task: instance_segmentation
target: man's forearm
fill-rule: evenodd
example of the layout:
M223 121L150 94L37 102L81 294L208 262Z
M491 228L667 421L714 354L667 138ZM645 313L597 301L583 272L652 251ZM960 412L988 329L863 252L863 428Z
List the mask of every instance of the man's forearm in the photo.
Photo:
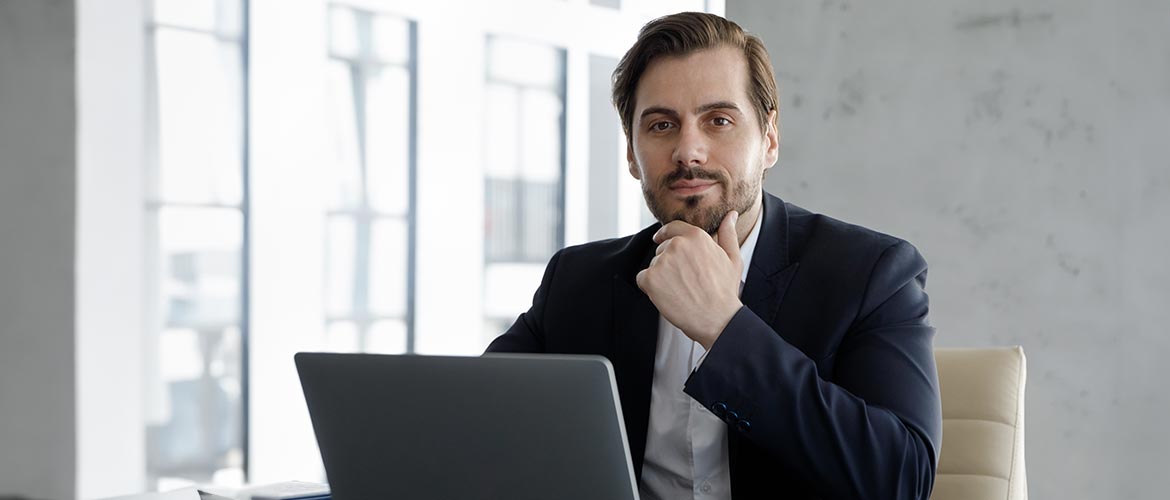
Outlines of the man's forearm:
M728 423L729 431L740 434L809 481L827 498L928 498L933 482L938 444L933 438L939 430L919 428L919 424L932 427L937 420L937 382L920 374L934 372L930 340L934 332L927 326L911 326L896 336L918 359L885 363L883 373L868 374L906 388L900 401L888 401L888 395L868 394L861 387L848 388L829 381L818 373L815 362L784 340L748 308L743 308L738 312L699 368L687 382L686 392Z

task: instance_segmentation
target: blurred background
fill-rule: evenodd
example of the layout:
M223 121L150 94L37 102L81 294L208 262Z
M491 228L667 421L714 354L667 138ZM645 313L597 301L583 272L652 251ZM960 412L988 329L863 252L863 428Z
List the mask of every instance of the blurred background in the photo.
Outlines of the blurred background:
M611 72L644 23L663 14L696 9L726 16L762 38L771 53L781 93L781 155L765 189L807 208L911 240L927 256L937 346L1022 345L1029 358L1027 448L1028 487L1036 498L1163 498L1159 476L1170 468L1166 358L1170 348L1170 62L1170 3L1159 0L1034 1L652 0L405 1L383 0L0 0L0 494L87 499L206 483L225 485L324 479L291 355L303 350L475 355L527 308L549 257L562 246L629 234L653 222L625 165L625 140L609 99Z

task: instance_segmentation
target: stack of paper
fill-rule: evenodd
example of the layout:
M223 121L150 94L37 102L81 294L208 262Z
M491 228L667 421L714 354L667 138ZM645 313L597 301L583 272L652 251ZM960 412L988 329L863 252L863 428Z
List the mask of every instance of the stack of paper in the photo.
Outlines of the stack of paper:
M247 492L252 500L331 500L330 491L328 485L296 481L290 481L263 486L251 489Z

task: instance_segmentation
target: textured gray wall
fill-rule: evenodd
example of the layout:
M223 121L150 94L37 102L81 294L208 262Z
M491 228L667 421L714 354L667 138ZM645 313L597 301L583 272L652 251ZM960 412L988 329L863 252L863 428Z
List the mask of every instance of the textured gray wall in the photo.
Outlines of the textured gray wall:
M780 160L767 180L767 189L802 206L912 240L931 263L929 284L938 346L1024 345L1029 363L1027 398L1027 465L1030 491L1035 499L1166 498L1164 479L1170 468L1170 432L1165 431L1170 399L1161 382L1170 379L1170 262L1170 3L1164 0L890 1L727 0L727 16L762 37L771 52L782 94Z
M48 499L67 499L75 497L74 358L74 255L75 205L74 2L69 0L0 0L0 494L19 494Z

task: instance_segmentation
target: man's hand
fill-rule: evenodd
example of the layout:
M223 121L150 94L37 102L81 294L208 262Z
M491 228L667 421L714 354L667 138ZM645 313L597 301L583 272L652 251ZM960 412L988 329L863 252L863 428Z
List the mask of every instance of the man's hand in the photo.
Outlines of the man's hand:
M735 225L739 214L733 210L724 217L714 239L701 229L682 221L673 221L663 226L652 238L659 245L649 267L639 272L636 277L639 288L645 292L663 316L690 338L699 343L706 349L710 348L742 304L739 299L739 289L743 266Z

